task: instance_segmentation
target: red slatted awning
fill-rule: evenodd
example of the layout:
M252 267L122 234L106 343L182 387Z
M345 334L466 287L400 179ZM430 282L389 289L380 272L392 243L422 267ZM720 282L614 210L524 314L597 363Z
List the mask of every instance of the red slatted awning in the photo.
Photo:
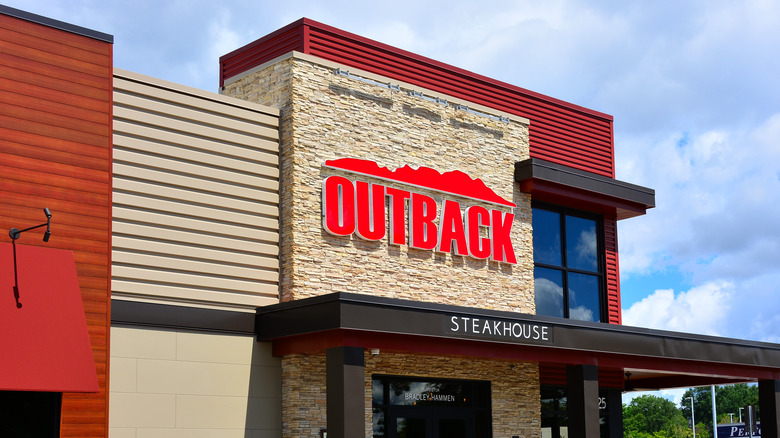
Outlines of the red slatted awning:
M0 243L0 390L62 392L99 392L99 387L73 255L70 251L5 243Z

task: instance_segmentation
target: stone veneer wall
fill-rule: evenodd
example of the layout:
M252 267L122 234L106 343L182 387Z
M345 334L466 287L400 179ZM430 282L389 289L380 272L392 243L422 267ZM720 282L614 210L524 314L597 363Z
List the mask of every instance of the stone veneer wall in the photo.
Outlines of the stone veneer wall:
M404 90L395 90L336 73L334 68L313 62L317 59L296 54L226 85L224 94L280 108L282 113L280 154L281 186L280 284L282 302L335 292L351 292L472 307L534 313L533 270L530 197L520 192L513 179L514 163L529 157L528 125L517 120L501 121L410 95ZM389 245L386 239L378 242L365 241L356 236L340 237L330 235L323 229L321 215L321 187L324 176L345 173L323 167L325 160L355 157L374 161L380 166L396 169L408 164L413 167L426 166L442 172L460 170L482 181L499 195L517 204L512 234L518 265L511 265ZM476 202L421 189L416 189L440 202L444 196L459 201L463 207ZM365 180L403 188L408 187L361 176Z
M538 366L528 363L514 363L455 357L440 357L405 354L381 353L375 358L365 351L365 369L366 437L373 437L372 406L372 374L380 374L477 380L491 380L492 419L493 436L499 437L520 436L528 438L541 437ZM325 404L313 402L326 399L325 354L315 355L291 355L282 359L284 437L318 436L320 429L326 427L327 420Z
M523 120L501 121L410 95L405 88L396 90L336 73L334 65L307 55L295 54L276 61L227 84L223 93L280 109L280 300L287 301L335 292L347 292L535 314L530 197L520 192L514 181L514 163L529 157L528 126ZM517 204L512 233L517 266L388 245L387 240L369 242L356 237L334 237L322 229L321 184L326 176L343 173L323 167L326 160L342 158L368 159L391 169L424 166L443 172L459 169L473 178L479 178L498 195ZM540 436L538 368L536 364L511 364L477 359L388 354L366 359L367 434L371 428L371 373L491 380L494 436ZM325 386L325 354L319 355L292 355L282 358L282 409L284 437L317 436L326 423ZM408 187L361 176L361 180L408 189ZM416 188L440 203L445 195ZM450 197L465 207L475 201Z

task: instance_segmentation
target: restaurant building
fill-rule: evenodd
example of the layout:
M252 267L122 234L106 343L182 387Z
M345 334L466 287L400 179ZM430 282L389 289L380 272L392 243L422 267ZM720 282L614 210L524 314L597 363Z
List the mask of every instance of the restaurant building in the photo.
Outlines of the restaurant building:
M24 367L2 368L0 394L6 407L32 394L46 393L53 404L31 410L58 420L52 436L171 437L502 437L621 436L623 391L742 382L759 383L763 436L778 436L779 345L621 326L617 223L643 214L655 205L654 190L614 179L613 117L422 57L304 18L220 58L220 95L113 68L110 36L3 7L0 26L19 47L1 59L41 73L43 80L2 67L8 102L2 115L5 208L3 227L24 229L46 219L47 243L26 231L0 248L18 270L4 269L3 331L21 342L1 345L4 357L17 357L18 345L34 345L55 327L81 328L80 323L55 320L54 303L26 306L38 266L55 267L56 279L43 276L35 291L80 291L79 305L94 363L60 370L65 380L94 367L82 386L41 384L50 370L31 370L23 386L15 376ZM87 100L54 92L54 78L103 85ZM23 309L39 310L26 315L28 330L4 323ZM62 44L77 47L75 58L90 56L84 64L64 58ZM39 355L41 364L59 360ZM30 33L51 34L37 41ZM62 252L75 258L73 269Z

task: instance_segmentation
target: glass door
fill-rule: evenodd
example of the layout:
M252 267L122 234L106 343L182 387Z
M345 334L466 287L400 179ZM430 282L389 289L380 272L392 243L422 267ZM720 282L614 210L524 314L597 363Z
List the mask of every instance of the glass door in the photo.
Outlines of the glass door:
M391 438L428 438L433 436L432 426L433 424L429 419L409 413L391 419L391 428L389 436Z
M432 407L395 407L388 410L388 438L475 438L475 433L471 410L460 408Z
M491 438L490 382L482 381L374 375L373 379L373 437L378 438Z

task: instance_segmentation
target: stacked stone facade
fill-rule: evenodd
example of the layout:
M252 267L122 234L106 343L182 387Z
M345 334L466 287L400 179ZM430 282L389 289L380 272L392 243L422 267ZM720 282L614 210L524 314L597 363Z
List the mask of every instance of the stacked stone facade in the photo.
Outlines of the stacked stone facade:
M518 436L533 438L541 436L538 367L529 363L513 363L458 357L442 357L419 355L384 353L374 356L366 351L365 356L366 437L372 437L372 374L387 374L439 378L478 380L491 381L491 410L493 421L493 436L499 437ZM283 408L289 411L284 412L283 437L317 436L327 423L325 404L326 391L324 370L325 366L325 354L315 355L290 355L282 360L283 369L282 380L286 382L283 394ZM294 417L287 414L295 411Z
M534 312L532 247L530 198L518 190L513 177L514 163L529 157L527 123L515 120L503 121L412 95L402 88L398 90L337 73L334 68L295 57L290 57L225 86L225 94L277 107L282 110L280 158L281 174L281 299L285 301L336 292L351 292L472 307L530 313ZM441 172L459 170L482 181L500 196L517 204L512 234L518 264L513 265L391 245L387 241L371 242L355 237L330 236L322 227L321 186L324 178L340 172L324 167L325 161L340 158L368 159L390 169L425 166ZM464 203L459 197L418 189L439 202L445 197Z
M225 85L224 94L280 108L280 279L281 301L289 301L336 292L350 292L393 298L534 314L533 264L530 197L521 192L514 182L514 163L529 158L528 121L483 109L465 109L449 98L404 84L389 86L383 78L356 71L345 74L327 61L295 53L258 68ZM357 236L333 236L322 228L322 180L331 175L355 176L323 166L327 160L354 158L372 161L393 171L406 165L416 168L423 166L442 172L458 170L481 180L499 196L518 205L512 209L419 188L413 191L432 197L440 206L443 199L515 213L511 236L518 264L509 264L388 244L388 240L366 241ZM371 373L491 380L493 396L493 432L495 436L539 436L539 386L537 364L513 364L475 359L384 354L366 361L366 436L371 436ZM324 356L293 355L282 359L284 437L313 436L325 425L325 375ZM409 190L408 186L362 176L361 180Z

